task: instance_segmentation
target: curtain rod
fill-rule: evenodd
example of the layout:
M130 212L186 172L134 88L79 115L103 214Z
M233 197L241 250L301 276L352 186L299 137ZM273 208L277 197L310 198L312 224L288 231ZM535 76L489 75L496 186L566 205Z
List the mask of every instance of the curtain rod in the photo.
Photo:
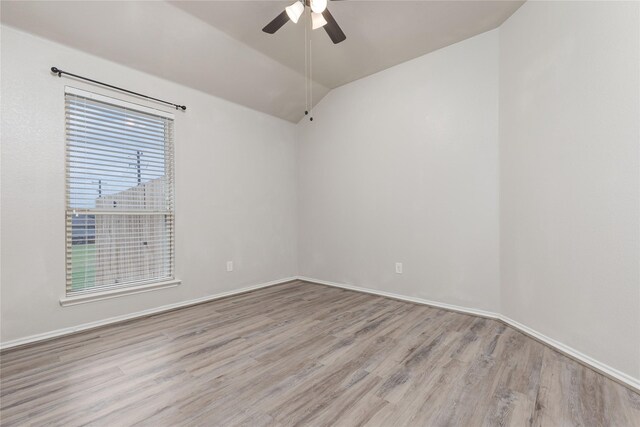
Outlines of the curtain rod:
M177 109L181 109L184 111L186 110L186 106L176 104L156 98L138 93L130 90L125 89L105 83L98 81L85 77L74 74L61 70L54 66L55 67L51 67L51 72L58 75L59 78L64 74L80 79L104 86L113 89L135 95L144 98L152 100L173 106Z

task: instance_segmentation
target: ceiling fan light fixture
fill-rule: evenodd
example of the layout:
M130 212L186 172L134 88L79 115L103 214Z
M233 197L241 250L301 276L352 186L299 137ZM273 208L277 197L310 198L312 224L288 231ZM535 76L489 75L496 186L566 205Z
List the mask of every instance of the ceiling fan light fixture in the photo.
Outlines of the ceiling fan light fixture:
M313 12L311 15L312 21L312 29L314 30L322 27L327 24L327 22L323 15L321 13L317 13Z
M310 6L313 12L320 14L327 8L327 0L311 0L310 2Z
M295 1L294 3L284 9L292 22L297 23L300 17L304 11L304 5L299 1Z

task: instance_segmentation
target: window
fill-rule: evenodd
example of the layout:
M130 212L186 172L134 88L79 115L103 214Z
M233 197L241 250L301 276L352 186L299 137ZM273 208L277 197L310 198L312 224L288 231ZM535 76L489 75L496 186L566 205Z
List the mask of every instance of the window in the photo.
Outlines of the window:
M70 297L125 288L141 287L173 280L174 270L173 138L173 118L171 114L72 88L65 88L66 136L66 296Z

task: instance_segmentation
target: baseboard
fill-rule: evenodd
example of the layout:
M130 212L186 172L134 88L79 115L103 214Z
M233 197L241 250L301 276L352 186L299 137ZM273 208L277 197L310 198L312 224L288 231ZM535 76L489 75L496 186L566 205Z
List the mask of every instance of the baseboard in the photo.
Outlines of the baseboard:
M5 351L10 349L77 333L105 326L151 315L174 310L244 293L297 280L297 277L290 277L249 286L239 289L189 300L179 302L119 316L109 318L72 327L65 328L0 343L0 351Z
M564 344L501 314L467 307L458 306L420 298L406 296L389 292L312 278L298 275L298 280L355 291L431 306L456 312L500 321L513 328L548 346L583 365L640 394L640 380L596 360Z
M413 297L406 296L389 292L345 284L327 281L308 277L298 276L298 280L335 287L386 297L398 300L410 302L437 307L461 313L492 319L499 319L499 315L495 313L483 310L442 303L434 301Z
M640 394L640 380L598 361L579 351L572 348L531 328L503 315L500 315L500 320L509 326L550 347L581 364L625 386Z
M203 303L293 281L298 280L391 298L440 308L456 312L500 321L582 364L635 391L640 393L640 380L613 368L590 357L562 343L501 314L472 308L454 305L367 288L300 276L276 280L204 297L180 302L124 315L57 330L0 343L0 351L6 350L81 332L117 323Z

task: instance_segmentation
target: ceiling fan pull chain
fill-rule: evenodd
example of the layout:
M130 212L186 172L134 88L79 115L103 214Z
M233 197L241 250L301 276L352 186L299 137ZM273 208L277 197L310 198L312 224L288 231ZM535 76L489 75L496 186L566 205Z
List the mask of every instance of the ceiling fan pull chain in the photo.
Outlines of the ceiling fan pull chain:
M307 26L308 26L306 21L304 24L304 34L305 56L304 60L305 62L305 73L304 77L305 81L305 115L309 115L309 104L308 97L309 93L308 86L308 60L307 41L308 35Z
M309 38L309 76L310 84L309 82L310 88L309 87L310 97L310 108L309 108L311 116L310 117L310 121L313 121L313 89L312 70L313 66L312 57L312 45L311 38Z

